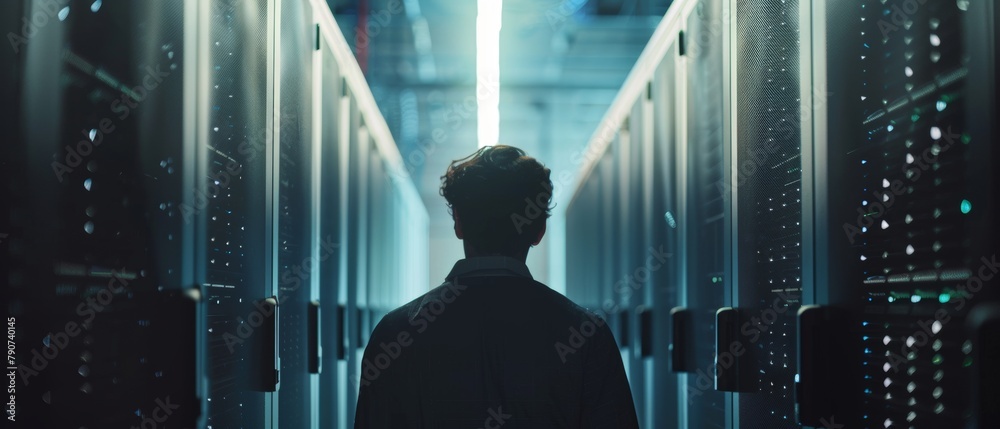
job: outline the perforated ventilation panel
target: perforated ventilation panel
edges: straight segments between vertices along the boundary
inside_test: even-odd
[[[832,163],[830,180],[832,205],[831,250],[841,252],[830,261],[838,282],[829,287],[842,289],[845,300],[858,310],[851,330],[862,345],[852,386],[860,398],[860,414],[849,418],[863,428],[939,428],[967,420],[970,401],[972,346],[965,338],[964,316],[971,307],[995,291],[985,288],[971,295],[961,291],[976,283],[975,271],[992,252],[995,217],[991,214],[992,200],[989,189],[995,181],[990,161],[992,138],[973,138],[969,91],[981,91],[980,84],[967,80],[973,62],[966,41],[969,1],[926,2],[912,8],[900,2],[865,1],[850,5],[831,5],[828,10],[831,46],[829,69],[830,91],[840,95],[831,106],[831,115],[840,117],[839,125],[830,129],[829,150]]]
[[[214,0],[211,5],[210,28],[210,90],[207,122],[208,142],[204,155],[208,160],[199,179],[205,203],[199,213],[205,226],[204,241],[205,292],[207,301],[208,347],[208,425],[214,427],[263,428],[264,406],[263,393],[248,390],[250,342],[262,334],[254,329],[247,335],[249,316],[255,312],[253,302],[269,296],[265,266],[271,259],[266,251],[268,228],[263,207],[267,207],[266,165],[270,128],[267,122],[267,79],[268,53],[267,38],[267,2],[260,0]]]
[[[341,244],[343,239],[341,234],[342,204],[340,157],[341,108],[342,92],[342,78],[329,46],[324,39],[320,42],[323,59],[322,104],[325,120],[315,126],[321,127],[322,160],[321,185],[322,198],[319,202],[323,215],[319,222],[319,236],[321,240],[329,240],[337,245],[326,260],[319,263],[321,343],[322,348],[319,399],[320,404],[319,415],[320,427],[336,427],[340,417],[338,401],[343,399],[343,395],[338,395],[341,384],[347,384],[339,377],[338,364],[339,352],[343,347],[343,327],[338,316],[338,307],[341,290]]]
[[[676,110],[677,93],[676,66],[677,44],[667,51],[673,53],[660,64],[649,89],[652,105],[653,116],[647,119],[653,132],[650,152],[644,156],[653,158],[649,162],[653,170],[647,173],[651,179],[651,201],[644,201],[651,229],[645,239],[652,250],[669,254],[664,261],[659,261],[656,270],[651,270],[648,288],[652,288],[652,325],[651,329],[653,370],[651,377],[653,427],[676,425],[679,405],[678,396],[679,376],[670,371],[671,309],[678,305],[683,286],[681,280],[682,252],[679,246],[682,227],[678,220],[681,216],[679,201],[680,182],[678,168],[682,161],[678,157],[679,141],[676,134],[679,123]]]
[[[736,174],[738,232],[733,240],[738,252],[740,335],[746,345],[751,368],[741,368],[742,375],[749,379],[748,393],[740,393],[739,400],[740,427],[749,428],[797,428],[794,412],[795,344],[795,316],[801,299],[802,181],[800,152],[799,34],[797,1],[760,0],[739,2],[737,14],[738,123]]]
[[[688,165],[687,220],[687,305],[692,311],[694,362],[697,372],[688,376],[688,419],[691,427],[710,428],[722,428],[726,420],[725,395],[715,390],[713,376],[715,357],[715,311],[725,305],[724,250],[724,216],[731,193],[726,184],[724,151],[729,147],[724,140],[723,80],[722,21],[722,0],[700,2],[688,18],[688,31],[685,35],[685,54],[689,57],[687,81],[687,161]]]
[[[311,8],[307,2],[287,1],[281,3],[281,50],[279,139],[278,224],[278,293],[281,310],[279,317],[279,353],[280,359],[279,422],[281,427],[309,427],[311,402],[307,361],[307,336],[309,330],[306,311],[311,297],[311,284],[315,276],[319,275],[319,264],[311,254],[312,242],[317,232],[312,228],[312,174],[320,174],[312,168],[312,59],[316,29],[312,22]]]

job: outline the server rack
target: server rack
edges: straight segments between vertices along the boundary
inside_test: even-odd
[[[319,236],[331,246],[322,253],[318,279],[321,285],[318,298],[322,315],[319,326],[321,355],[320,364],[318,402],[325,405],[319,416],[319,426],[324,428],[341,427],[346,411],[346,376],[344,322],[341,309],[346,305],[346,291],[343,286],[346,282],[346,253],[344,249],[346,226],[346,213],[347,163],[344,154],[347,144],[345,115],[349,112],[346,83],[340,73],[336,58],[329,43],[319,43],[321,78],[317,80],[321,87],[321,113],[317,126],[321,149],[320,162],[324,167],[320,172],[320,192],[326,197],[320,201]]]
[[[585,272],[627,267],[636,251],[613,241],[603,231],[620,231],[630,237],[638,223],[643,241],[664,235],[675,240],[682,260],[652,280],[654,289],[674,295],[677,305],[668,318],[658,317],[660,295],[653,298],[653,332],[670,332],[670,368],[678,374],[664,380],[657,364],[632,388],[639,404],[677,402],[677,413],[654,415],[655,426],[706,427],[935,427],[962,422],[974,428],[996,426],[996,337],[1000,311],[991,281],[996,247],[995,206],[996,29],[997,8],[991,2],[804,2],[764,0],[677,2],[672,5],[587,148],[588,157],[567,210],[567,293],[601,297],[613,292],[616,274],[592,276],[600,282],[587,284]],[[647,85],[654,92],[651,117],[657,122],[651,138],[624,125],[641,115],[635,107]],[[622,130],[633,148],[652,142],[658,163],[635,165],[633,151],[622,150]],[[640,375],[633,343],[643,335],[633,331],[627,338],[631,378]],[[647,210],[675,221],[677,233],[642,218]],[[612,217],[596,189],[617,189]],[[631,175],[607,174],[608,165],[628,165],[641,171]],[[652,378],[658,385],[678,384],[677,398],[662,387],[640,388]],[[647,169],[666,182],[648,191]],[[676,147],[660,135],[677,135]],[[641,327],[641,317],[624,319]]]
[[[348,427],[361,369],[351,369],[379,312],[399,305],[427,289],[427,214],[349,48],[325,3],[317,1],[174,0],[145,5],[73,0],[69,2],[26,1],[3,4],[3,28],[19,35],[20,17],[37,18],[39,24],[4,64],[2,90],[13,120],[2,161],[4,167],[3,266],[9,315],[16,319],[17,365],[33,372],[31,350],[53,355],[18,391],[18,421],[30,426],[145,427],[152,423],[182,427]],[[58,332],[70,322],[75,323],[70,334]],[[367,165],[350,161],[363,154]]]
[[[681,299],[682,278],[681,237],[678,221],[680,217],[679,194],[676,179],[679,175],[679,140],[677,120],[670,112],[677,112],[676,99],[672,97],[678,84],[672,65],[679,55],[676,45],[668,49],[669,55],[657,70],[655,78],[648,84],[644,104],[647,127],[643,143],[646,151],[643,169],[646,185],[643,200],[647,205],[644,211],[646,218],[643,230],[652,232],[646,237],[648,254],[653,257],[650,268],[651,274],[647,288],[650,300],[647,305],[645,320],[641,320],[645,334],[643,344],[648,344],[652,362],[652,390],[646,393],[648,406],[654,407],[651,423],[652,427],[672,423],[680,411],[678,399],[682,383],[672,372],[670,319],[672,309],[677,307]]]
[[[671,317],[671,309],[678,304],[678,280],[681,274],[680,259],[676,259],[682,240],[678,229],[683,217],[675,196],[679,194],[679,185],[666,178],[677,175],[681,164],[675,143],[680,136],[677,124],[663,113],[676,111],[678,102],[673,91],[679,84],[678,76],[650,59],[666,52],[679,56],[678,32],[667,33],[668,27],[662,25],[654,37],[657,53],[644,53],[626,86],[594,136],[592,143],[579,159],[584,169],[567,206],[567,296],[597,312],[607,319],[621,349],[641,425],[655,427],[674,424],[680,403],[664,403],[663,398],[678,398],[681,393],[677,379],[670,371],[669,327],[659,323]]]
[[[825,292],[821,305],[801,314],[814,331],[837,331],[830,344],[801,338],[801,346],[816,362],[802,377],[808,394],[802,400],[809,421],[816,425],[836,417],[839,423],[860,427],[939,427],[961,421],[972,427],[995,427],[996,413],[983,405],[995,402],[995,354],[991,355],[982,320],[996,320],[996,309],[989,306],[998,299],[988,267],[996,250],[996,127],[996,6],[991,2],[863,3],[851,7],[828,2],[817,6],[814,20],[824,24],[813,31],[818,44],[827,45],[826,54],[813,56],[818,84],[828,87],[829,103],[817,119],[815,149],[828,163],[817,183],[817,212],[821,206],[828,215],[817,222],[817,286]],[[834,377],[851,381],[836,384],[835,396],[824,404],[822,390]],[[841,364],[835,367],[816,353],[833,349]]]
[[[199,82],[199,116],[205,115],[207,123],[198,127],[197,171],[194,187],[203,200],[202,207],[191,214],[195,228],[195,279],[205,288],[206,352],[206,425],[225,427],[241,425],[257,428],[269,427],[275,413],[269,407],[278,384],[277,348],[277,295],[274,291],[276,274],[272,264],[275,239],[272,227],[275,190],[273,186],[275,137],[272,133],[274,94],[273,8],[265,1],[242,2],[219,0],[200,5],[201,10],[194,11],[200,21],[197,46],[214,66]]]
[[[683,188],[678,201],[683,211],[682,223],[684,268],[681,305],[674,314],[672,344],[674,351],[674,369],[686,379],[681,406],[687,412],[684,416],[689,427],[727,428],[731,421],[731,398],[715,387],[715,377],[718,373],[716,346],[716,311],[732,303],[730,258],[726,250],[730,244],[732,190],[730,173],[731,149],[728,101],[730,97],[729,44],[731,16],[729,3],[724,1],[701,2],[687,13],[682,45],[685,61],[677,61],[675,74],[681,79],[677,89],[681,95],[676,115],[683,138],[679,139],[681,170],[676,179]],[[729,358],[735,358],[726,346],[720,353],[730,353]]]
[[[643,130],[645,137],[642,157],[643,161],[643,213],[655,214],[643,217],[643,230],[649,233],[644,239],[646,252],[643,257],[654,256],[649,262],[650,277],[646,286],[648,300],[644,312],[639,316],[642,355],[651,357],[652,385],[645,393],[647,406],[653,408],[647,415],[647,425],[662,425],[676,416],[679,381],[670,370],[670,341],[671,331],[662,327],[669,326],[670,310],[676,306],[680,295],[677,291],[680,273],[679,239],[675,214],[678,209],[677,200],[676,173],[677,141],[675,124],[666,115],[654,116],[665,108],[669,111],[675,109],[677,105],[661,106],[676,100],[668,96],[673,93],[668,88],[672,81],[655,80],[649,83],[642,105],[643,113]],[[664,72],[665,68],[661,65],[656,74]],[[662,218],[654,215],[663,212]]]
[[[190,262],[185,258],[190,230],[177,208],[187,201],[190,146],[169,143],[183,141],[185,127],[179,116],[160,118],[164,112],[180,112],[187,106],[183,94],[190,83],[185,73],[189,54],[184,43],[185,4],[179,0],[150,4],[120,4],[9,2],[4,5],[4,33],[20,36],[4,66],[5,105],[17,118],[5,128],[13,131],[4,144],[4,280],[9,331],[8,346],[16,370],[14,423],[28,427],[77,426],[103,427],[135,425],[167,418],[179,425],[195,425],[201,406],[196,394],[196,345],[198,290],[180,287]]]
[[[277,122],[277,173],[274,177],[277,194],[275,207],[277,223],[276,233],[277,267],[276,295],[279,301],[278,344],[280,387],[277,393],[278,427],[310,427],[318,403],[313,403],[307,344],[312,327],[307,313],[313,300],[313,278],[317,273],[317,260],[313,252],[321,247],[314,239],[319,233],[313,218],[314,205],[318,205],[313,177],[320,174],[313,162],[315,140],[313,136],[314,78],[312,65],[317,35],[312,9],[307,2],[285,1],[280,3],[277,21],[278,71]]]
[[[731,267],[736,308],[720,312],[720,321],[729,316],[736,323],[726,327],[717,326],[718,349],[740,345],[747,350],[741,356],[734,352],[734,364],[729,370],[719,369],[718,385],[737,393],[734,409],[735,426],[742,428],[794,428],[799,426],[795,415],[796,333],[796,313],[803,297],[803,217],[810,214],[802,209],[803,184],[801,123],[808,110],[804,109],[800,73],[800,1],[761,1],[735,2],[734,65],[740,72],[735,75],[732,160],[733,260]]]

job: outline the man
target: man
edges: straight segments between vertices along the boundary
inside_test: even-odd
[[[452,163],[442,179],[441,192],[451,209],[456,237],[463,240],[466,258],[458,261],[442,285],[386,315],[374,330],[364,354],[355,428],[513,429],[518,428],[638,428],[637,420],[621,357],[611,332],[602,319],[533,279],[524,263],[530,247],[541,242],[550,210],[552,186],[549,170],[517,148],[493,145]]]

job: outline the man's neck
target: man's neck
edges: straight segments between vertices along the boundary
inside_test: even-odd
[[[504,256],[512,258],[521,262],[525,264],[528,251],[526,248],[523,253],[516,255],[507,254],[499,253],[482,253],[478,251],[472,246],[469,245],[468,242],[463,242],[465,254],[465,257],[468,258],[490,256]]]

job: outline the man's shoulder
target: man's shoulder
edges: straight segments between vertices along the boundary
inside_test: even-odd
[[[379,326],[404,326],[409,325],[412,320],[416,318],[422,308],[426,307],[431,302],[438,301],[447,304],[455,301],[463,292],[467,290],[468,286],[463,285],[450,282],[446,282],[440,285],[387,313],[379,322]]]
[[[560,311],[564,316],[574,320],[585,321],[594,321],[603,324],[604,318],[591,309],[578,304],[565,295],[550,288],[546,285],[534,280],[530,280],[539,287],[536,289],[553,311]]]
[[[377,327],[398,329],[416,325],[422,310],[427,309],[429,305],[446,306],[456,301],[471,288],[482,286],[475,284],[490,278],[483,277],[475,280],[469,279],[463,279],[459,281],[447,281],[393,310],[388,313],[382,318]],[[544,284],[529,278],[504,278],[505,286],[517,283],[532,291],[533,296],[519,296],[518,301],[522,304],[531,301],[544,308],[546,313],[550,316],[556,316],[568,322],[576,324],[591,322],[598,326],[606,325],[606,320],[597,312],[576,303],[564,295],[555,291]]]

